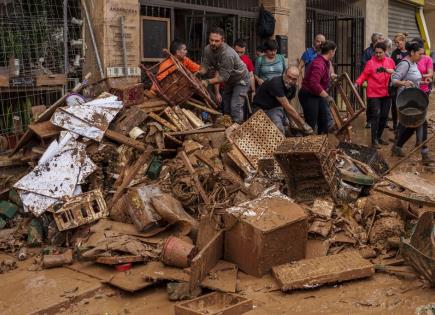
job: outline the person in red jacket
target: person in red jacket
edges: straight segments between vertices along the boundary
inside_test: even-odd
[[[320,46],[320,53],[311,63],[306,71],[298,96],[303,110],[305,120],[309,126],[319,134],[328,134],[328,119],[329,103],[334,101],[327,91],[330,81],[331,60],[334,58],[336,50],[336,44],[332,41],[327,40]]]
[[[363,71],[355,83],[357,85],[361,85],[367,80],[367,119],[371,126],[371,139],[372,147],[379,148],[381,143],[383,145],[388,145],[388,142],[382,139],[382,134],[387,124],[388,116],[392,102],[388,92],[388,87],[390,76],[394,72],[395,64],[392,58],[386,57],[387,45],[383,42],[379,42],[374,45],[375,54],[367,63]]]

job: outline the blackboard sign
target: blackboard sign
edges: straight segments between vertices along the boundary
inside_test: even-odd
[[[166,18],[146,17],[141,17],[141,55],[142,61],[150,62],[157,61],[161,61],[164,57],[162,50],[169,47],[170,43],[170,19]]]

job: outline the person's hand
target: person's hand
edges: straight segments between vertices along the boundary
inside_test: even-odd
[[[376,70],[376,74],[377,73],[387,72],[385,68],[381,66],[380,68],[379,66]]]
[[[406,80],[403,85],[406,87],[410,87],[414,86],[414,83],[412,81]]]
[[[264,82],[264,80],[260,79],[257,80],[258,85],[262,85]]]
[[[426,77],[424,80],[425,83],[428,84],[432,82],[434,80],[430,77]]]
[[[337,79],[338,75],[334,73],[331,74],[331,79],[334,81]]]
[[[202,80],[201,83],[206,89],[208,87],[210,83],[208,79],[206,80]]]
[[[314,134],[314,130],[306,123],[304,123],[303,128],[303,130],[306,135],[310,135]]]
[[[220,93],[216,93],[215,98],[217,103],[220,104],[222,103],[222,95]]]
[[[323,99],[325,99],[325,100],[330,106],[335,103],[335,101],[333,97],[329,95]]]

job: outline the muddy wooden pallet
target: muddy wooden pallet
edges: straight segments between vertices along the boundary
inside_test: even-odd
[[[359,253],[355,252],[347,252],[334,255],[302,260],[291,263],[273,267],[273,273],[280,285],[282,291],[287,291],[295,289],[310,288],[316,287],[323,284],[339,282],[372,276],[375,272],[374,267],[368,260],[362,258]]]
[[[284,141],[285,137],[265,113],[261,109],[252,116],[239,128],[231,134],[231,139],[234,143],[243,153],[255,168],[258,168],[258,162],[262,159],[273,159],[273,154],[279,145]],[[280,174],[281,170],[275,161],[275,172]]]

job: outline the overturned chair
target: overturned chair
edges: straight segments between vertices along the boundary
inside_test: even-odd
[[[143,65],[139,65],[145,72],[153,84],[158,93],[170,104],[174,106],[184,103],[196,94],[202,98],[210,108],[217,108],[217,106],[211,98],[207,89],[202,85],[200,80],[196,77],[174,56],[165,49],[163,51],[168,57],[159,63],[149,68],[145,68]],[[157,80],[158,76],[165,72],[170,72],[161,81]],[[162,69],[159,69],[161,65],[167,62],[169,60],[173,61],[168,66]]]

